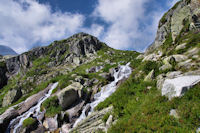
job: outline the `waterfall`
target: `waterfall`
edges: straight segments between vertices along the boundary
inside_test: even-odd
[[[57,87],[58,83],[54,83],[51,87],[51,89],[40,99],[36,105],[31,108],[26,112],[20,116],[19,116],[11,121],[6,132],[9,133],[11,128],[11,126],[15,128],[13,128],[13,133],[19,133],[21,126],[22,128],[23,122],[23,121],[32,115],[38,119],[37,116],[38,118],[39,113],[41,113],[40,111],[40,107],[43,102],[48,98],[50,97],[53,90]]]
[[[91,108],[89,113],[87,114],[89,115],[93,112],[95,107],[101,102],[102,102],[107,98],[113,93],[116,91],[118,81],[119,81],[125,78],[128,78],[132,72],[131,68],[129,67],[130,63],[128,63],[128,64],[120,66],[118,70],[115,70],[114,75],[114,81],[104,87],[102,87],[100,92],[96,93],[94,96],[94,101],[92,103],[88,103],[84,108],[81,115],[80,116],[76,121],[73,126],[74,127],[76,127],[79,122],[86,118],[86,111],[88,106],[92,107]]]

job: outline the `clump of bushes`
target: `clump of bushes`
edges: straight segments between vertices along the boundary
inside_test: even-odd
[[[30,117],[26,119],[23,121],[23,125],[24,129],[26,127],[28,127],[36,123],[38,121],[35,119]]]

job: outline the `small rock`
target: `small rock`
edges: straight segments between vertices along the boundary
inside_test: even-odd
[[[86,105],[86,109],[85,114],[87,117],[90,110],[91,110],[91,106],[90,105]]]
[[[170,64],[165,64],[158,69],[164,71],[167,70],[168,70],[172,68],[172,65]]]
[[[200,133],[200,126],[196,131],[196,133]]]
[[[174,49],[179,50],[186,48],[186,44],[188,43],[184,43],[179,45]]]
[[[170,110],[170,115],[178,119],[179,117],[179,116],[175,109],[171,109],[173,110]]]
[[[53,118],[46,118],[43,123],[43,126],[50,131],[55,131],[58,127],[57,115]]]
[[[154,76],[154,70],[153,70],[145,77],[144,81],[147,82],[149,82],[153,80]]]
[[[63,126],[62,124],[61,131],[63,133],[69,133],[71,126],[70,128],[70,124],[64,124]]]
[[[162,89],[164,81],[165,81],[165,76],[166,78],[165,74],[162,74],[158,75],[156,79],[157,79],[157,87],[160,91]]]
[[[106,127],[109,128],[112,124],[113,120],[113,116],[111,114],[106,122]]]
[[[167,78],[173,78],[177,77],[183,73],[180,71],[174,71],[172,72],[168,72],[166,75]]]
[[[190,57],[198,54],[200,50],[200,49],[196,47],[186,52],[186,54]]]

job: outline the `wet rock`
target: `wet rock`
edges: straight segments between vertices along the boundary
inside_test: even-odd
[[[84,105],[85,103],[85,101],[83,101],[73,107],[65,111],[66,114],[67,112],[68,116],[69,122],[72,123],[76,120],[74,119],[77,119],[81,113]]]
[[[113,76],[109,73],[102,73],[98,75],[104,78],[109,81],[114,81],[114,77],[111,77]]]
[[[21,89],[19,88],[15,89],[13,89],[7,92],[8,93],[4,96],[3,101],[3,102],[2,106],[5,107],[17,101],[22,95]]]
[[[61,131],[63,133],[69,133],[71,126],[70,124],[64,124],[63,126],[62,124]]]
[[[79,82],[75,82],[73,83],[60,91],[57,95],[59,100],[59,103],[63,109],[65,109],[72,105],[75,102],[81,98],[81,91],[83,87]]]
[[[0,114],[0,128],[2,132],[5,132],[11,120],[19,115],[17,111],[12,107],[9,108],[9,109],[5,111],[1,116]]]
[[[43,125],[47,130],[51,131],[55,131],[58,127],[58,125],[57,116],[58,118],[57,114],[54,118],[46,118],[43,123]]]
[[[91,106],[89,105],[87,105],[86,108],[85,114],[87,117],[90,110],[91,110]]]

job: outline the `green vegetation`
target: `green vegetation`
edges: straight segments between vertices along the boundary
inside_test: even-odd
[[[164,43],[161,47],[164,54],[163,56],[166,55],[170,55],[171,53],[171,52],[173,45],[172,33],[169,33]]]
[[[0,68],[5,68],[6,66],[5,62],[0,62]]]
[[[110,112],[109,112],[105,114],[102,119],[103,122],[106,123],[110,115]]]
[[[62,109],[60,105],[59,107],[59,101],[57,97],[58,96],[55,96],[51,97],[44,101],[42,105],[42,109],[44,110],[45,108],[46,111],[45,116],[47,117],[51,117],[55,116],[55,115],[60,113]]]
[[[35,75],[40,75],[47,74],[48,70],[47,65],[46,67],[47,63],[51,62],[50,61],[50,59],[47,55],[46,57],[40,58],[37,59],[33,61],[33,67],[28,71],[26,75],[27,77],[31,77]]]
[[[28,127],[32,125],[36,122],[37,122],[37,120],[30,117],[26,119],[23,121],[23,125],[24,129],[26,127]]]
[[[142,81],[135,80],[132,75],[130,78],[117,89],[117,91],[103,102],[99,104],[95,109],[100,110],[111,105],[114,107],[114,116],[119,119],[116,125],[109,129],[109,133],[134,132],[195,132],[195,131],[199,125],[200,111],[200,107],[199,105],[200,101],[199,96],[200,98],[200,85],[196,86],[187,92],[183,97],[179,98],[175,98],[170,101],[166,98],[160,94],[159,90],[157,90],[154,83],[146,83]],[[168,115],[171,109],[176,109],[180,116],[180,120]],[[152,89],[146,89],[151,85]]]

